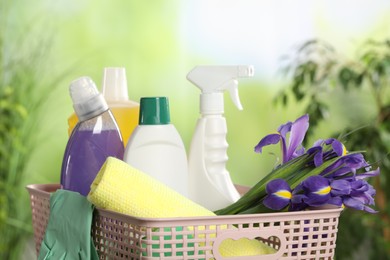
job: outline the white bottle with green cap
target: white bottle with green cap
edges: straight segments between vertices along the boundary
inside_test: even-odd
[[[182,140],[176,128],[170,121],[169,103],[167,97],[144,97],[140,99],[140,105],[139,124],[135,129],[130,137],[125,150],[124,159],[125,162],[149,175],[170,187],[184,196],[188,196],[188,168],[186,151]]]

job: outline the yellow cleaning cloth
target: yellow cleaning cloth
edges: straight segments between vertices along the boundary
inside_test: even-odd
[[[214,213],[190,200],[155,179],[120,160],[112,157],[108,157],[92,184],[88,199],[92,203],[97,207],[114,211],[136,217],[155,218],[166,218],[206,216],[215,216]],[[245,255],[257,255],[275,253],[274,249],[256,240],[242,239],[230,242],[224,241],[219,248],[220,254],[226,257],[230,256]],[[231,245],[235,242],[235,246]]]

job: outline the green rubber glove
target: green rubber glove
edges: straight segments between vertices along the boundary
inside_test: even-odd
[[[50,195],[50,214],[48,224],[43,241],[42,241],[38,259],[41,260],[84,259],[99,259],[91,237],[91,228],[93,212],[93,205],[83,196],[78,193],[61,189]]]

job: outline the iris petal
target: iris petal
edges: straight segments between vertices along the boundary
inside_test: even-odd
[[[265,206],[271,209],[276,210],[280,210],[290,204],[290,200],[292,196],[290,187],[286,181],[282,179],[275,179],[267,183],[266,190],[268,195],[264,198],[263,203]]]
[[[368,164],[361,153],[356,153],[358,154],[350,154],[346,155],[341,158],[344,164],[348,167],[355,169],[360,169],[360,168],[368,166]]]
[[[271,145],[272,144],[276,144],[280,141],[281,137],[280,134],[271,134],[266,136],[262,139],[260,141],[255,147],[255,152],[260,153],[262,152],[262,148],[265,146]]]
[[[363,210],[364,206],[362,202],[356,199],[352,198],[348,196],[344,198],[343,202],[346,207],[352,208],[360,210]]]
[[[373,177],[379,175],[380,171],[380,170],[379,166],[376,170],[366,172],[358,174],[354,177],[357,179],[364,179],[368,177]]]
[[[343,204],[342,198],[340,197],[332,197],[326,202],[329,204],[335,205],[341,207]]]
[[[320,175],[326,175],[330,173],[343,165],[343,161],[340,159],[337,160],[337,161],[326,168]]]
[[[363,210],[370,213],[377,213],[377,211],[376,211],[371,208],[364,205],[361,201],[351,197],[348,196],[343,199],[343,203],[346,207],[353,208],[359,210]]]
[[[315,153],[314,158],[314,165],[317,167],[321,166],[323,162],[323,148],[320,146],[315,146],[311,148],[307,151],[308,154],[312,154]]]
[[[341,156],[346,154],[346,150],[343,144],[337,140],[335,138],[332,143],[332,147],[334,151],[335,151],[338,156]]]
[[[329,181],[327,178],[320,176],[314,175],[316,176],[311,176],[307,178],[307,179],[303,181],[303,189],[308,192],[321,194],[320,193],[320,192],[329,187]]]
[[[273,180],[272,180],[267,183],[266,190],[267,194],[271,194],[279,191],[284,190],[291,192],[291,189],[289,185],[285,180],[281,179],[275,179]]]
[[[351,187],[354,193],[364,192],[369,190],[369,186],[367,185],[369,185],[366,181],[362,180],[357,180],[352,182],[351,183]]]
[[[312,147],[322,146],[322,145],[324,142],[324,140],[322,139],[318,139],[320,140],[315,141]]]
[[[318,190],[319,191],[312,192],[318,195],[326,195],[330,193],[331,189],[331,187],[329,186],[325,186],[327,187],[324,187]]]
[[[280,210],[284,208],[290,204],[290,200],[288,199],[281,199],[280,197],[273,195],[275,194],[271,194],[269,195],[268,195],[264,198],[263,203],[265,206],[273,210]]]
[[[305,153],[305,149],[302,145],[302,147],[298,149],[293,153],[292,158],[295,158],[304,154]]]
[[[337,168],[345,167],[349,168],[351,172],[355,174],[357,170],[368,166],[368,164],[361,153],[358,153],[354,154],[348,154],[342,157],[334,163],[325,169],[321,174],[322,175],[326,175],[333,171],[334,171],[340,170]],[[335,172],[331,174],[333,175]],[[343,172],[339,172],[339,174],[341,173]]]
[[[306,209],[308,205],[305,203],[304,202],[307,198],[307,196],[303,194],[295,194],[292,196],[291,203],[289,209],[291,211],[296,211]]]
[[[333,173],[332,174],[331,176],[334,178],[335,177],[340,177],[352,172],[354,171],[349,167],[341,167],[341,168],[337,170]]]
[[[351,194],[351,196],[350,197],[361,202],[361,203],[369,205],[375,205],[375,203],[374,199],[369,193],[365,192],[357,194]]]
[[[280,126],[277,130],[283,138],[286,138],[287,133],[291,131],[292,123],[293,122],[287,122],[287,123]]]
[[[303,188],[307,197],[308,198],[303,201],[310,206],[320,206],[326,203],[330,198],[330,194],[331,188],[329,184],[329,180],[321,176],[315,175],[316,176],[311,176],[306,179],[302,184],[303,184]]]
[[[302,143],[308,129],[309,125],[309,117],[306,113],[306,115],[304,115],[299,118],[292,124],[291,129],[289,141],[289,146],[288,148],[286,157],[284,162],[289,161],[292,157],[292,156],[297,149]]]
[[[278,197],[282,199],[286,199],[290,200],[292,196],[291,192],[287,190],[280,190],[274,193],[273,194]]]
[[[323,142],[327,145],[332,145],[333,151],[338,155],[336,156],[341,156],[346,154],[346,150],[344,145],[341,142],[334,138],[331,138],[327,139]]]
[[[357,180],[351,182],[351,190],[350,197],[361,202],[361,203],[370,205],[374,205],[374,200],[373,196],[374,196],[376,192],[372,185],[368,184],[365,180]]]
[[[304,202],[310,206],[312,206],[316,207],[321,206],[328,203],[328,202],[331,197],[329,193],[327,194],[322,195],[318,195],[313,193],[307,195],[307,199],[304,200]]]
[[[332,196],[336,196],[349,195],[351,192],[351,186],[349,181],[345,180],[333,180],[331,183],[331,192]]]

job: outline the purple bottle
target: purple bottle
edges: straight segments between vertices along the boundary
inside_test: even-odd
[[[69,88],[75,112],[77,114],[79,121],[75,127],[69,139],[64,155],[61,172],[61,187],[64,189],[79,192],[82,196],[87,196],[90,190],[90,186],[107,157],[111,156],[122,160],[124,153],[124,147],[122,138],[116,122],[104,98],[98,91],[94,82],[88,77],[82,77],[72,82]]]

